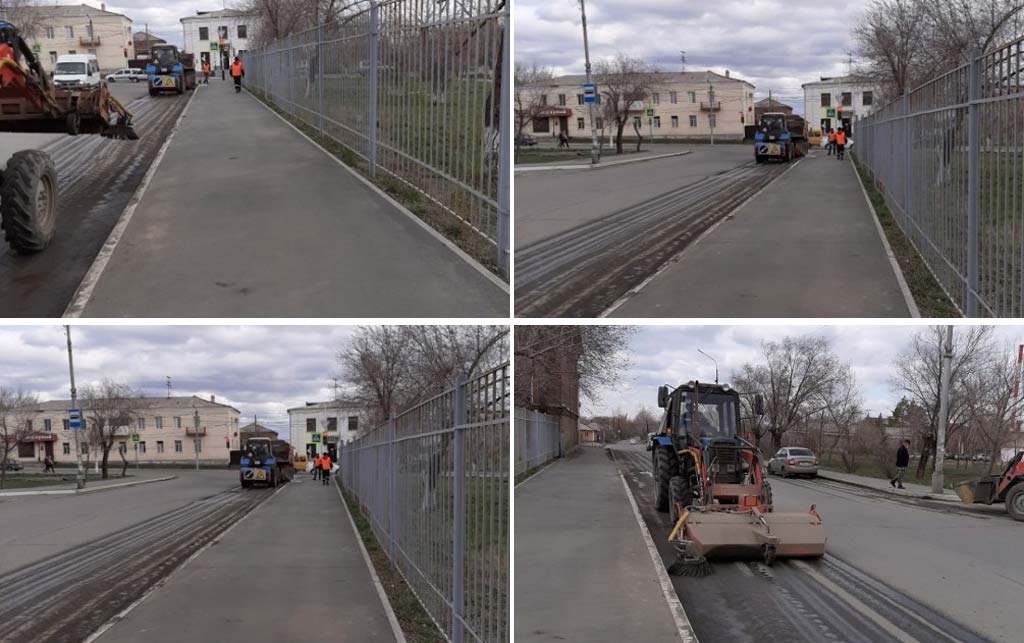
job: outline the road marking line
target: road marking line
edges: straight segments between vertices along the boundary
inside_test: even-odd
[[[177,574],[208,549],[244,521],[258,509],[283,490],[286,486],[281,486],[263,501],[255,506],[240,519],[223,531],[213,536],[208,543],[195,552],[163,578],[148,589],[145,593],[123,610],[111,618],[85,639],[82,643],[92,643],[120,621],[156,591],[161,588]]]
[[[379,196],[409,218],[481,274],[507,294],[511,294],[510,285],[482,265],[442,234],[413,213],[353,168],[350,167],[282,116],[261,100],[255,97],[249,90],[245,89],[251,98],[295,131],[329,158],[342,167]]]
[[[667,602],[681,640],[685,643],[698,643],[697,637],[669,578],[663,562],[631,491],[622,473],[618,472],[619,477],[625,490],[626,495],[645,542],[665,598]]]
[[[192,102],[199,93],[199,86],[197,86],[168,134],[166,139],[155,156],[141,182],[110,233],[107,239],[82,279],[64,312],[63,317],[80,318],[91,297],[116,248],[142,199],[177,131]]]
[[[901,268],[881,225],[876,211],[871,202],[856,166],[851,160],[850,162],[865,200],[871,213],[873,222],[884,247],[885,253],[888,259],[908,308],[912,318],[920,318],[921,314],[912,295]]]
[[[795,162],[753,194],[739,204],[701,234],[691,243],[667,260],[651,275],[634,288],[630,289],[597,316],[599,318],[605,318],[615,313],[617,309],[621,307],[632,297],[637,294],[681,258],[689,250],[695,247],[722,224],[733,218],[734,214],[748,203],[798,165],[804,159],[800,158]]]
[[[822,585],[844,600],[848,605],[869,619],[888,633],[894,640],[898,640],[904,643],[921,643],[917,640],[905,633],[897,626],[886,619],[848,592],[803,561],[798,559],[792,559],[792,564],[809,575]]]
[[[385,611],[394,636],[396,643],[406,643],[406,639],[386,593],[366,549],[343,495],[339,484],[335,480],[334,485],[347,516],[364,561],[371,576],[372,582]]]

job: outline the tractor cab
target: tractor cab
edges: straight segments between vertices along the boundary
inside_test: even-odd
[[[750,446],[739,435],[740,399],[738,392],[732,389],[726,384],[707,384],[690,381],[669,392],[667,385],[659,389],[659,406],[665,409],[661,432],[655,439],[665,446],[672,445],[677,451],[692,449],[701,454],[704,466],[708,471],[733,481],[739,481],[748,467],[747,461],[740,456],[740,451]]]
[[[240,463],[242,466],[257,467],[274,464],[274,457],[272,452],[270,439],[266,438],[250,438],[246,443]]]
[[[179,64],[177,47],[173,45],[156,45],[152,47],[152,63],[148,66],[156,68],[149,73],[169,73],[175,70],[175,66]]]
[[[774,141],[787,140],[790,136],[787,124],[786,115],[783,113],[766,113],[762,115],[754,140],[763,141]]]

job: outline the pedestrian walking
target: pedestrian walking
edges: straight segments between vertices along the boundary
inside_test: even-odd
[[[904,489],[903,480],[905,473],[909,465],[910,458],[909,453],[910,439],[902,440],[896,456],[896,476],[890,480],[891,484],[894,488]]]
[[[331,458],[329,454],[325,453],[321,459],[322,472],[321,473],[322,484],[327,485],[329,481],[331,470]]]
[[[211,71],[211,67],[209,61],[205,60],[202,64],[202,71],[204,75],[204,84],[208,85],[209,76]]]
[[[234,81],[236,94],[241,91],[241,82],[244,75],[244,71],[242,63],[239,56],[236,56],[230,67],[230,73]]]
[[[846,132],[841,128],[836,132],[835,141],[836,158],[843,161],[846,142]]]
[[[52,456],[48,455],[44,458],[44,473],[55,472],[54,466],[54,462]]]
[[[827,155],[832,155],[835,145],[836,134],[834,128],[829,128],[827,142],[826,147],[827,151]]]
[[[570,149],[569,138],[568,133],[564,130],[559,130],[559,143],[558,147],[559,149],[563,148]]]
[[[321,455],[316,455],[313,461],[313,476],[315,480],[319,479],[320,474],[321,462]]]

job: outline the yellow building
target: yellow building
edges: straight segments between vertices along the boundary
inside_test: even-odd
[[[121,14],[105,10],[105,4],[99,9],[85,4],[77,5],[40,5],[33,10],[40,14],[39,26],[35,34],[25,38],[47,72],[53,71],[58,56],[68,54],[95,54],[101,71],[107,72],[126,67],[129,59],[134,59],[135,51],[131,19]]]

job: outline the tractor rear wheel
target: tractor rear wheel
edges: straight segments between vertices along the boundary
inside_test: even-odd
[[[678,520],[679,516],[677,505],[682,504],[684,509],[692,503],[693,497],[693,493],[686,476],[681,475],[677,475],[670,478],[669,491],[669,510],[670,518],[673,524]]]
[[[668,512],[670,503],[670,480],[678,474],[678,460],[675,453],[668,447],[661,446],[655,450],[654,460],[655,504],[658,512]]]
[[[66,117],[66,132],[68,135],[75,136],[80,133],[80,127],[81,119],[80,114],[76,111],[70,111]]]
[[[1018,521],[1024,521],[1024,481],[1017,483],[1009,489],[1005,501],[1007,510],[1011,517]]]
[[[37,252],[47,247],[55,234],[58,197],[57,177],[52,159],[46,153],[36,150],[25,150],[14,153],[8,162],[0,188],[0,226],[4,230],[7,242],[16,251],[22,253]]]
[[[159,94],[158,90],[152,86],[148,87],[148,92],[151,97],[155,97]]]

